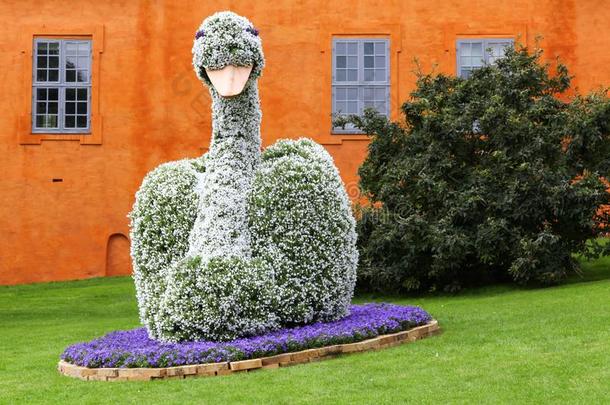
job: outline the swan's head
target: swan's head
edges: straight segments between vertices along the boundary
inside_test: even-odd
[[[259,77],[264,66],[264,58],[261,42],[258,31],[249,20],[232,12],[226,11],[217,13],[205,19],[196,33],[193,48],[193,66],[198,77],[207,85],[213,88],[222,96],[227,97],[234,96],[241,93],[248,82],[255,80]]]

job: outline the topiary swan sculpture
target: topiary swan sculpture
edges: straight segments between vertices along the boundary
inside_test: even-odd
[[[261,152],[260,124],[261,118],[257,82],[264,66],[264,57],[258,32],[248,20],[231,12],[219,12],[205,19],[196,34],[193,49],[193,64],[198,77],[208,86],[212,99],[213,132],[209,151],[202,158],[166,163],[147,174],[138,192],[130,217],[134,276],[141,320],[152,337],[164,341],[201,340],[226,340],[259,333],[286,325],[333,320],[347,315],[354,288],[357,259],[355,224],[345,189],[330,155],[319,145],[309,139],[281,140]]]

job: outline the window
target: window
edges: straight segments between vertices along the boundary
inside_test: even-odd
[[[32,133],[90,133],[91,67],[91,40],[51,39],[38,38],[34,40],[33,66],[32,113]]]
[[[385,39],[333,39],[332,82],[332,113],[339,115],[362,114],[365,108],[375,108],[380,114],[389,115],[390,80],[389,73],[389,41]],[[333,128],[333,133],[360,133],[355,128],[347,126],[343,128]]]
[[[513,39],[475,39],[471,40],[457,40],[457,73],[459,77],[468,78],[474,70],[478,69],[486,65],[493,64],[498,59],[504,56],[505,48],[513,45]]]

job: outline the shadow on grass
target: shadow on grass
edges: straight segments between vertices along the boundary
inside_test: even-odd
[[[439,291],[433,292],[398,294],[367,292],[357,291],[354,301],[359,303],[381,301],[391,299],[397,300],[412,299],[437,298],[451,298],[462,297],[466,298],[481,297],[481,298],[524,291],[535,291],[555,288],[559,288],[576,284],[594,282],[605,280],[610,280],[610,256],[605,256],[600,258],[592,260],[579,259],[581,265],[580,274],[570,274],[565,281],[559,284],[546,286],[542,285],[519,285],[508,282],[497,283],[473,287],[467,287],[455,293],[451,293]]]
[[[533,291],[572,285],[582,283],[595,282],[605,280],[610,280],[610,256],[606,256],[592,260],[579,259],[581,266],[580,274],[571,274],[564,283],[550,286],[542,286],[538,285],[522,286],[507,282],[465,288],[460,291],[453,293],[439,291],[419,293],[393,294],[356,291],[354,302],[359,303],[366,302],[385,301],[389,299],[402,300],[409,299],[442,298],[459,298],[486,297],[523,291]],[[130,275],[120,277],[104,277],[73,281],[65,281],[29,284],[14,286],[0,286],[0,298],[9,299],[18,297],[38,296],[43,289],[46,296],[53,296],[56,290],[58,294],[63,295],[66,289],[70,290],[73,299],[80,299],[84,297],[103,300],[106,295],[112,296],[117,293],[117,289],[124,295],[135,298],[135,289]],[[98,289],[103,286],[102,292]],[[610,242],[610,237],[605,240]]]
[[[589,282],[599,281],[603,280],[610,279],[610,256],[606,256],[593,260],[580,260],[581,264],[581,274],[568,277],[567,283],[570,284],[574,283]]]

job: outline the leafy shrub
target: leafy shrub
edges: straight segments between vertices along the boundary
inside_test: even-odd
[[[388,290],[455,290],[466,284],[507,279],[520,283],[557,283],[579,268],[573,253],[597,256],[605,249],[596,242],[586,243],[603,233],[608,217],[602,206],[610,201],[602,176],[607,176],[610,163],[610,103],[603,92],[567,99],[570,80],[566,67],[558,63],[556,74],[549,74],[549,66],[540,62],[541,50],[530,53],[526,48],[508,49],[505,58],[477,71],[467,80],[440,74],[418,74],[417,87],[402,107],[404,123],[391,122],[369,110],[363,115],[337,119],[337,126],[350,122],[372,136],[368,156],[359,171],[361,189],[371,204],[360,210],[358,227],[361,258],[359,285],[365,288]]]

